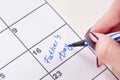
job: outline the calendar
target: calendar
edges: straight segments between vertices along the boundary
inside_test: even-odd
[[[92,51],[87,47],[80,47],[78,48],[68,47],[68,44],[77,41],[81,40],[81,39],[80,35],[76,33],[76,32],[73,28],[54,8],[48,1],[44,0],[1,0],[0,3],[0,80],[119,80],[120,78],[114,74],[113,73],[107,66],[102,66],[99,68],[97,68],[96,63],[96,57]]]

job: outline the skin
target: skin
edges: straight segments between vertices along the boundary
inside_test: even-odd
[[[98,38],[98,40],[96,44],[95,51],[97,58],[98,56],[99,62],[100,65],[107,64],[111,66],[114,73],[118,75],[120,75],[120,44],[115,41],[109,37],[108,37],[104,34],[116,31],[120,31],[120,0],[114,0],[112,5],[111,6],[99,21],[96,22],[91,29],[91,33],[92,31]]]

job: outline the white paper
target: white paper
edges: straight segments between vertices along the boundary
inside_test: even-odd
[[[103,66],[99,68],[96,67],[96,58],[92,51],[88,48],[82,47],[76,48],[68,47],[67,45],[72,42],[81,40],[80,36],[76,33],[74,29],[66,22],[52,6],[49,2],[42,0],[1,0],[0,3],[0,56],[0,80],[118,80],[118,77],[113,74],[107,67]]]

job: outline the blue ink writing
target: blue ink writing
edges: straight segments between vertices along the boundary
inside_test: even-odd
[[[63,50],[57,53],[59,53],[59,59],[62,61],[66,56],[67,51],[72,51],[73,49],[74,48],[70,47],[66,44],[65,43]]]
[[[54,57],[55,52],[58,46],[59,41],[61,38],[61,36],[59,35],[54,35],[54,41],[51,47],[49,47],[48,53],[49,51],[49,56],[45,55],[44,59],[44,63],[45,62],[50,64],[52,62],[50,62]]]

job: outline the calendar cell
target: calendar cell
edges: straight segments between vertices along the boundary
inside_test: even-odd
[[[60,74],[61,73],[62,73],[62,77],[61,75],[57,80],[93,80],[91,79],[106,68],[103,66],[99,68],[97,68],[96,63],[96,58],[94,54],[87,48],[85,48],[82,50],[70,59],[65,63],[61,65],[60,66],[60,67],[55,70],[50,74],[52,74],[56,73],[58,70]]]
[[[8,25],[10,25],[14,23],[25,16],[26,15],[28,14],[36,8],[40,6],[44,3],[46,2],[43,0],[1,0],[0,5],[0,17],[4,19]]]
[[[68,25],[66,25],[60,29],[53,34],[51,35],[43,41],[41,42],[32,49],[31,50],[31,51],[40,62],[50,71],[59,65],[73,55],[79,50],[84,47],[74,48],[73,50],[73,47],[68,47],[68,43],[69,44],[74,41],[79,41],[80,39],[70,28]],[[40,51],[37,51],[38,50]]]
[[[10,30],[7,30],[3,32],[0,34],[0,68],[4,66],[10,62],[18,56],[20,55],[25,51],[27,50],[24,48],[24,47],[19,41],[12,33]]]
[[[47,76],[43,78],[38,80],[53,80],[53,78],[52,77],[48,75],[49,76]]]
[[[8,66],[1,70],[0,71],[2,74],[4,78],[3,80],[38,80],[46,74],[48,73],[42,68],[40,64],[38,64],[38,63],[29,52],[28,52],[24,54],[15,61],[12,63],[8,65]],[[4,76],[5,74],[5,78]]]
[[[0,32],[1,32],[6,28],[8,27],[4,24],[4,23],[0,17]]]
[[[25,45],[29,48],[34,45],[38,42],[45,38],[47,36],[60,27],[65,24],[64,21],[51,9],[47,4],[45,5],[36,11],[32,14],[25,18],[21,21],[15,25],[11,27],[11,29],[16,28],[17,30],[17,31],[16,35],[22,40]]]
[[[94,79],[92,80],[119,80],[108,70],[106,70]]]

